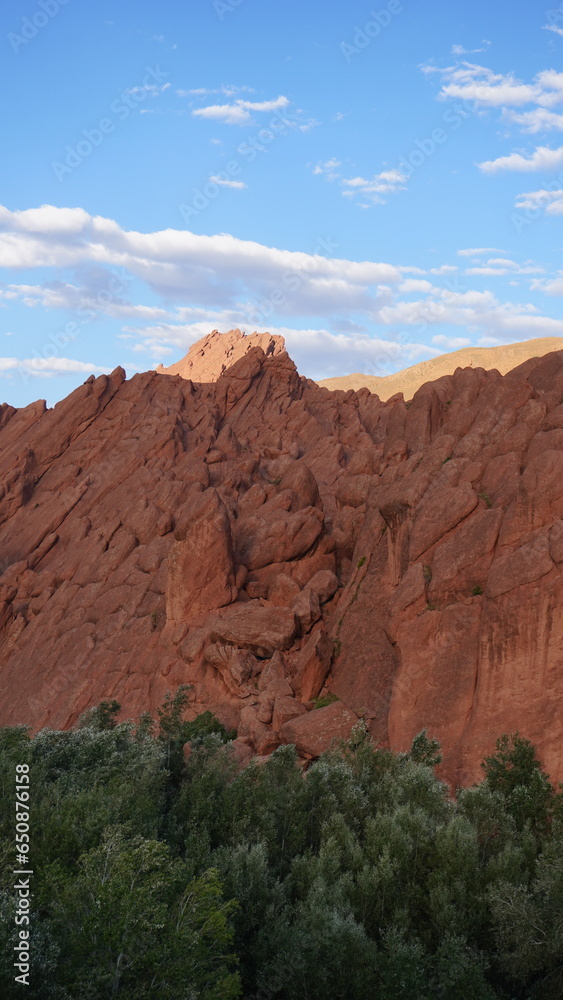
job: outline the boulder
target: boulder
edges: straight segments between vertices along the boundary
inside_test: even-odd
[[[206,622],[206,626],[210,631],[210,641],[242,647],[261,657],[270,657],[276,650],[289,649],[296,634],[296,621],[294,612],[290,609],[266,605],[258,600],[252,600],[245,603],[232,605],[219,612]]]
[[[309,467],[302,461],[295,461],[288,464],[281,478],[279,490],[291,490],[295,496],[297,501],[292,504],[292,510],[320,505],[320,500],[317,482]]]
[[[299,595],[300,591],[299,585],[289,576],[285,573],[279,573],[274,578],[267,591],[267,595],[269,602],[277,606],[282,606],[289,607],[294,599]]]
[[[353,475],[346,474],[338,483],[336,491],[336,498],[343,506],[358,507],[366,502],[372,485],[375,481],[375,477],[363,474]]]
[[[287,678],[286,667],[281,653],[277,650],[265,664],[258,681],[258,687],[260,691],[266,690],[280,694],[292,695],[293,691]]]
[[[308,587],[301,591],[298,595],[292,602],[291,606],[299,622],[302,634],[308,633],[321,616],[319,595]]]
[[[295,698],[285,696],[281,696],[276,698],[273,708],[272,728],[275,732],[279,732],[284,725],[294,719],[305,714],[306,710],[305,706]]]
[[[270,727],[258,719],[257,710],[255,706],[249,706],[242,709],[238,731],[238,737],[247,737],[256,753],[260,755],[264,755],[272,752],[279,744],[279,738]]]
[[[241,695],[244,687],[259,670],[258,660],[249,652],[235,647],[214,642],[209,644],[204,650],[204,659],[206,663],[216,668],[229,690],[236,695]]]
[[[359,718],[339,701],[327,706],[301,715],[287,722],[280,727],[279,738],[282,743],[295,745],[299,754],[313,758],[319,757],[322,753],[338,742],[349,738],[354,726]]]
[[[227,746],[228,751],[236,763],[239,770],[243,770],[247,766],[248,766],[254,757],[254,753],[250,744],[243,738],[237,738],[229,743]]]
[[[321,604],[333,597],[339,587],[339,582],[337,576],[331,570],[319,570],[308,582],[307,587],[317,595]]]
[[[274,563],[294,559],[304,555],[311,547],[322,532],[323,524],[323,514],[315,506],[294,512],[282,509],[270,509],[263,512],[261,508],[254,513],[241,518],[236,522],[235,543],[238,561],[243,564],[251,571]]]

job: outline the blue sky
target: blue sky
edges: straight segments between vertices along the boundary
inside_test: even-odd
[[[44,396],[50,406],[90,375],[122,364],[129,374],[179,359],[196,339],[215,328],[281,332],[301,372],[315,379],[355,371],[385,374],[460,346],[501,344],[543,336],[563,336],[563,8],[453,0],[323,3],[318,0],[206,0],[110,3],[100,0],[24,0],[0,13],[3,137],[0,200],[0,398],[19,406]]]

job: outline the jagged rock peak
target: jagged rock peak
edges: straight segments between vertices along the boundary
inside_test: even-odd
[[[177,375],[195,382],[213,382],[218,380],[225,370],[229,368],[254,348],[261,348],[266,356],[276,356],[285,352],[285,342],[283,336],[271,335],[267,332],[247,335],[237,328],[225,333],[214,330],[191,346],[187,354],[178,362],[168,367],[159,364],[156,370],[158,374]]]

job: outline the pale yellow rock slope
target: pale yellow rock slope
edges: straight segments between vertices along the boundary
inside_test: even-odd
[[[488,370],[497,369],[501,374],[505,374],[531,358],[543,356],[551,352],[563,349],[563,338],[552,337],[534,339],[523,342],[488,348],[468,347],[424,361],[397,373],[382,377],[366,375],[358,373],[322,380],[318,384],[332,390],[346,390],[366,387],[385,401],[398,392],[402,392],[406,400],[412,398],[417,389],[425,383],[453,373],[457,368],[478,367]]]

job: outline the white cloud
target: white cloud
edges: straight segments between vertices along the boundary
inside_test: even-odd
[[[232,180],[222,177],[219,175],[211,175],[209,178],[210,181],[220,186],[236,190],[241,190],[246,188],[247,186],[244,182],[240,181]]]
[[[224,234],[207,236],[171,229],[149,234],[122,230],[112,219],[70,213],[48,206],[35,213],[13,212],[0,208],[0,266],[11,268],[98,266],[122,268],[149,285],[153,290],[170,298],[230,306],[241,299],[259,302],[274,289],[281,289],[285,309],[319,310],[324,316],[329,308],[368,308],[373,298],[369,288],[385,282],[395,284],[402,280],[398,268],[385,263],[349,261],[332,256],[338,248],[336,244],[319,244],[314,253],[279,250]],[[47,233],[45,221],[48,216],[53,220],[52,233]]]
[[[102,269],[90,269],[88,273],[84,273],[84,283],[79,286],[68,282],[52,281],[40,285],[20,284],[9,284],[0,296],[19,301],[30,308],[39,307],[46,309],[61,309],[76,312],[83,323],[89,322],[101,315],[122,319],[133,317],[147,321],[152,321],[167,317],[167,311],[161,307],[147,306],[132,303],[123,297],[126,280]]]
[[[489,174],[504,171],[533,172],[538,171],[549,171],[557,169],[563,166],[563,146],[553,150],[548,147],[538,147],[530,156],[525,156],[519,153],[513,153],[490,161],[486,161],[478,164],[479,168],[485,173]]]
[[[237,105],[230,105],[213,105],[198,109],[192,110],[192,116],[224,122],[230,124],[242,125],[247,123],[251,120],[251,116],[248,110]]]
[[[392,194],[405,189],[408,176],[400,170],[395,168],[384,170],[370,178],[359,176],[344,178],[339,168],[343,165],[335,157],[323,162],[317,163],[313,169],[313,175],[318,176],[325,176],[327,180],[332,181],[338,180],[343,188],[342,195],[351,198],[358,196],[364,200],[356,202],[359,208],[369,209],[375,204],[383,204],[385,200],[384,195]]]
[[[532,290],[538,290],[550,296],[563,296],[563,272],[559,272],[559,276],[548,281],[544,281],[538,280],[532,283]]]
[[[124,92],[131,95],[142,95],[142,98],[149,96],[156,97],[170,88],[171,84],[168,82],[162,85],[154,84],[138,85],[128,89]]]
[[[445,335],[436,335],[432,337],[432,343],[444,347],[448,350],[457,350],[471,345],[470,339],[465,337],[449,337]]]
[[[506,268],[497,268],[484,265],[484,266],[468,268],[463,272],[467,275],[498,276],[502,276],[509,273]]]
[[[0,357],[0,376],[17,371],[36,377],[51,377],[57,375],[73,373],[81,373],[88,374],[110,372],[113,366],[100,366],[87,362],[82,362],[64,357],[54,358],[36,358],[20,359],[13,357]]]
[[[399,291],[407,294],[415,292],[430,292],[434,289],[430,281],[418,279],[408,279],[403,281],[399,287]]]
[[[295,361],[299,371],[310,373],[310,377],[319,379],[356,372],[381,376],[427,358],[439,355],[440,351],[425,344],[385,339],[358,334],[335,334],[323,329],[292,329],[277,326],[269,331],[284,336],[289,354]]]
[[[563,132],[563,112],[557,109],[563,104],[563,72],[553,69],[543,70],[536,74],[531,83],[524,82],[511,73],[499,74],[486,67],[466,61],[454,65],[440,68],[432,65],[425,65],[421,67],[425,74],[439,74],[441,78],[441,88],[438,95],[439,100],[461,99],[472,103],[476,110],[486,111],[491,109],[501,111],[502,121],[518,126],[524,133],[535,134],[552,130]],[[508,154],[478,163],[479,169],[484,173],[553,171],[563,167],[563,146],[554,149],[545,145],[539,145],[531,152],[514,151]],[[462,54],[460,47],[454,47],[456,54]]]
[[[335,180],[341,176],[337,169],[341,166],[341,162],[335,158],[332,158],[324,162],[316,164],[312,171],[315,176],[323,175],[326,176],[328,180]]]
[[[187,89],[177,89],[176,94],[181,97],[196,96],[208,96],[217,94],[221,94],[228,97],[236,96],[236,94],[245,92],[248,93],[254,93],[254,89],[244,85],[241,86],[230,85],[217,88],[204,88],[206,87]]]
[[[0,206],[0,232],[6,223],[10,226],[14,221],[18,231],[31,233],[50,235],[79,233],[91,218],[86,211],[80,208],[61,208],[49,205],[44,205],[39,208],[12,213],[3,206]]]
[[[511,73],[496,73],[487,67],[466,61],[442,68],[427,64],[421,68],[427,74],[438,73],[441,77],[441,88],[438,95],[439,100],[460,99],[472,104],[477,111],[498,110],[501,114],[501,121],[518,127],[523,133],[534,134],[550,131],[563,131],[563,113],[558,109],[563,103],[563,73],[554,69],[543,70],[536,74],[531,83],[524,82]],[[503,171],[522,172],[549,171],[563,167],[563,147],[555,149],[543,145],[537,147],[531,154],[518,151],[476,164],[484,174],[492,174]]]
[[[487,248],[473,248],[461,249],[457,251],[457,256],[468,257],[478,257],[492,253],[503,253],[504,251],[498,248],[485,247]]]
[[[406,188],[407,175],[397,169],[389,169],[381,172],[368,179],[359,176],[347,179],[342,179],[342,185],[347,189],[342,192],[347,196],[352,197],[358,194],[369,199],[370,204],[384,203],[384,195],[393,194]]]
[[[423,331],[429,326],[444,324],[463,327],[468,333],[480,333],[485,336],[495,335],[505,342],[521,339],[544,336],[563,336],[563,321],[541,315],[534,305],[498,301],[492,292],[471,290],[464,292],[436,289],[425,299],[398,302],[382,308],[378,318],[380,322],[392,325],[417,325]]]
[[[508,258],[490,258],[487,262],[488,265],[496,266],[501,267],[512,268],[518,270],[519,266],[516,262]]]
[[[525,275],[538,274],[543,273],[543,268],[530,262],[521,265],[509,259],[501,258],[492,258],[481,265],[468,268],[463,272],[467,275],[480,275],[501,276],[518,274]]]
[[[552,190],[541,189],[536,191],[523,193],[517,196],[515,204],[517,208],[535,210],[543,208],[547,214],[551,214],[556,215],[563,214],[563,189],[560,188]]]
[[[482,47],[473,49],[465,49],[462,45],[456,44],[452,45],[451,54],[455,55],[459,55],[474,54],[485,52],[491,43],[489,40],[483,40]]]
[[[559,36],[563,36],[563,28],[559,27],[556,26],[551,24],[552,25],[547,25],[543,26],[544,30],[548,30],[553,32],[559,35]]]
[[[212,105],[192,110],[192,117],[221,121],[227,124],[242,125],[252,122],[252,112],[269,112],[286,108],[289,104],[288,97],[280,96],[274,100],[258,102],[252,102],[238,98],[233,104]]]
[[[545,108],[539,107],[523,113],[507,112],[505,116],[508,120],[521,126],[523,132],[532,134],[553,129],[563,131],[563,114],[557,114]]]
[[[524,83],[511,73],[499,74],[486,67],[465,61],[460,64],[443,68],[427,65],[422,68],[425,73],[440,73],[442,78],[442,86],[438,96],[440,100],[453,99],[472,101],[479,108],[502,108],[521,107],[529,103],[548,108],[563,102],[563,73],[550,69],[539,72],[534,78],[532,83]]]
[[[73,281],[52,280],[50,270],[44,283],[30,280],[0,286],[0,298],[7,304],[14,299],[28,306],[75,311],[86,307],[132,324],[122,331],[133,336],[131,343],[136,351],[149,350],[151,359],[172,348],[180,355],[189,345],[214,328],[227,330],[237,326],[245,330],[292,329],[291,351],[305,373],[312,373],[299,358],[320,365],[316,350],[330,350],[330,363],[344,370],[361,369],[360,360],[375,364],[371,352],[389,351],[389,366],[401,367],[422,352],[429,357],[436,346],[413,344],[409,329],[419,335],[430,327],[437,336],[497,337],[502,342],[544,335],[563,335],[563,321],[542,314],[536,305],[501,301],[492,293],[459,286],[455,265],[443,265],[433,271],[455,275],[438,287],[426,279],[423,269],[367,260],[355,261],[337,257],[339,247],[326,236],[312,252],[288,251],[223,234],[206,236],[175,229],[146,233],[124,230],[115,221],[74,209],[43,208],[13,213],[0,206],[0,263],[11,269],[72,269]],[[531,261],[518,264],[497,248],[486,247],[459,251],[460,258],[477,258],[480,267],[509,275],[541,274],[541,269]],[[122,285],[109,299],[100,295],[113,271],[117,269]],[[138,301],[143,288],[163,297],[162,305],[143,304]],[[127,283],[132,276],[137,279],[134,303]],[[538,283],[537,290],[557,295],[555,289]],[[368,334],[385,331],[379,339]],[[346,349],[354,363],[346,363]]]
[[[512,74],[495,74],[492,70],[477,64],[464,61],[460,64],[443,68],[427,65],[421,67],[425,73],[440,73],[442,78],[442,86],[438,96],[439,100],[460,99],[474,102],[478,107],[497,108],[509,106],[521,106],[532,102],[536,103],[543,93],[541,84],[524,84]]]

